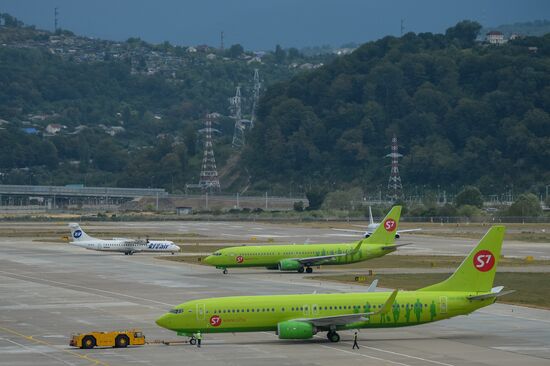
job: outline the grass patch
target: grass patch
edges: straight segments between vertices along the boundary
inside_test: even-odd
[[[504,272],[497,272],[495,279],[495,286],[502,285],[508,290],[512,289],[517,291],[498,299],[499,302],[526,306],[530,306],[550,309],[550,274],[546,273],[526,273]],[[448,274],[434,273],[424,274],[392,274],[372,276],[354,275],[353,274],[343,275],[310,276],[305,278],[316,280],[323,280],[366,285],[370,284],[375,278],[379,278],[379,286],[387,288],[396,288],[408,290],[415,290],[442,281],[448,277]],[[355,281],[356,277],[363,281]]]

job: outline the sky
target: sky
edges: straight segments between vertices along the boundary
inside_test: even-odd
[[[262,50],[273,49],[277,43],[284,47],[309,47],[325,45],[338,46],[349,42],[362,43],[389,35],[399,35],[401,22],[403,18],[405,31],[441,33],[463,19],[476,20],[486,27],[550,18],[550,1],[544,0],[381,0],[220,0],[0,0],[0,12],[7,12],[29,25],[35,25],[40,29],[54,30],[54,7],[59,9],[59,26],[80,35],[112,40],[125,40],[130,37],[139,37],[147,42],[157,43],[168,41],[173,44],[185,46],[203,44],[220,46],[220,32],[224,31],[225,47],[238,43],[250,50]]]

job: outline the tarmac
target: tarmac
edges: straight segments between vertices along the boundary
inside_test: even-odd
[[[352,332],[341,332],[342,343],[329,343],[322,333],[312,340],[298,341],[281,341],[272,333],[205,334],[202,348],[184,344],[166,346],[158,344],[122,349],[107,348],[86,350],[68,347],[70,333],[78,332],[141,328],[149,340],[187,340],[155,325],[154,320],[176,304],[193,299],[216,296],[365,291],[363,286],[309,280],[296,273],[283,273],[261,269],[235,270],[224,276],[220,271],[210,267],[160,260],[149,254],[126,255],[91,251],[60,243],[38,241],[23,234],[19,237],[0,237],[0,365],[180,365],[184,364],[219,365],[326,365],[342,364],[397,365],[550,365],[550,311],[495,303],[470,315],[430,324],[405,328],[362,330],[359,335],[360,350],[352,350]],[[154,232],[177,232],[207,230],[204,235],[222,237],[225,233],[245,237],[265,231],[266,235],[273,234],[272,225],[248,223],[197,223],[193,226],[179,223],[142,223],[141,230],[151,227]],[[422,237],[418,244],[428,252],[446,252],[457,255],[465,254],[476,240],[450,239],[440,247]],[[304,229],[292,226],[286,231],[281,224],[275,232],[287,238],[302,238],[312,233],[322,240],[331,230]],[[517,247],[507,248],[510,244],[505,242],[505,249],[520,256],[529,251],[539,251],[545,256],[550,254],[547,244],[517,243]],[[98,230],[101,225],[114,232],[117,227],[133,227],[126,224],[98,224],[93,227]],[[33,224],[45,227],[51,224]]]

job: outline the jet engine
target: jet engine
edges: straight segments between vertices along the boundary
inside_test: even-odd
[[[302,265],[299,261],[291,259],[284,259],[279,262],[279,263],[278,267],[280,271],[292,271],[297,270],[302,267]]]
[[[286,321],[277,324],[277,332],[279,339],[309,339],[313,337],[317,332],[316,328],[311,324],[306,322],[294,321]]]

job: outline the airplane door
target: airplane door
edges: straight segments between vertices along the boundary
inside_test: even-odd
[[[197,304],[196,307],[196,314],[197,320],[204,320],[205,318],[205,304]]]
[[[310,314],[310,309],[309,305],[304,305],[303,308],[303,315],[305,316],[309,316]]]
[[[441,298],[440,296],[440,313],[442,314],[446,314],[447,312],[448,307],[447,304],[447,298],[446,296],[442,296]]]

